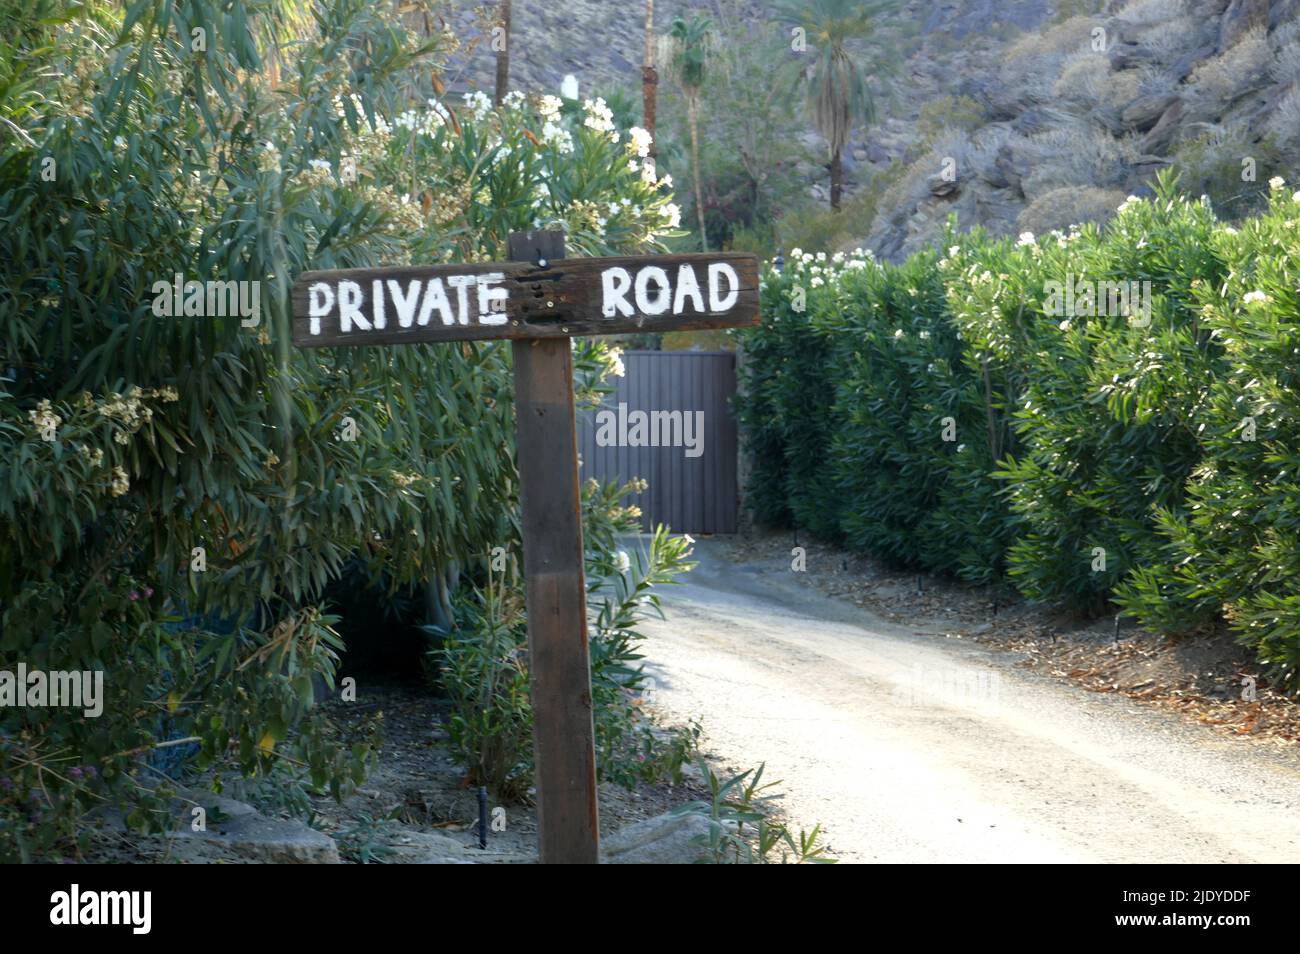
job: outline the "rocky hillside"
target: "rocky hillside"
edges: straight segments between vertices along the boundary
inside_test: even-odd
[[[906,167],[885,194],[869,243],[883,257],[897,258],[938,237],[949,214],[956,213],[963,227],[979,224],[999,233],[1039,232],[1108,217],[1128,194],[1142,194],[1160,168],[1176,166],[1189,190],[1206,193],[1225,214],[1248,211],[1274,174],[1293,179],[1300,131],[1300,2],[1293,0],[1130,0],[1106,5],[1104,13],[1068,15],[1046,4],[1025,3],[1017,10],[1026,31],[1006,42],[968,14],[983,3],[947,3],[926,26],[922,48],[911,60],[914,93],[881,127],[869,131],[856,177],[862,182],[893,161]],[[954,122],[923,139],[919,125],[927,112],[939,117],[946,104]],[[944,23],[972,25],[957,41],[945,40]],[[956,175],[943,175],[948,158]]]
[[[545,3],[538,0],[513,0],[511,22],[512,53],[510,63],[511,88],[557,94],[564,75],[572,74],[579,79],[581,93],[639,84],[643,54],[645,8],[641,0],[566,0],[562,3]],[[470,4],[453,0],[444,14],[456,35],[471,43],[450,72],[452,88],[493,89],[495,80],[495,54],[490,47],[490,27],[498,5],[494,2]],[[665,32],[674,17],[708,5],[697,0],[655,0],[656,31]]]
[[[1274,174],[1292,178],[1300,147],[1300,0],[907,0],[887,26],[889,34],[910,36],[877,125],[858,131],[845,158],[848,189],[878,191],[877,214],[860,239],[883,257],[896,259],[940,237],[947,218],[955,212],[963,229],[980,224],[997,233],[1042,232],[1108,217],[1128,194],[1142,194],[1160,169],[1175,165],[1189,190],[1207,193],[1225,214],[1249,211]],[[565,74],[575,73],[586,92],[620,87],[633,91],[639,82],[644,7],[639,3],[576,0],[559,7],[530,0],[513,0],[511,86],[554,92]],[[453,86],[492,87],[493,56],[485,40],[460,57]],[[675,14],[693,9],[715,16],[718,0],[658,0],[655,25],[662,33]],[[493,3],[449,15],[460,36],[481,35]],[[809,197],[825,201],[824,171],[810,164],[805,170]],[[749,3],[754,17],[770,14],[770,0]],[[872,49],[862,48],[861,59],[874,63]]]

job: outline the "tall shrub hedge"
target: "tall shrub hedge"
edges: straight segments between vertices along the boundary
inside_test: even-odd
[[[760,522],[801,527],[901,566],[951,573],[973,581],[1012,585],[1028,598],[1088,614],[1119,609],[1164,632],[1182,632],[1223,619],[1288,680],[1300,661],[1300,585],[1296,578],[1297,495],[1296,356],[1300,351],[1296,229],[1300,200],[1276,178],[1268,211],[1237,230],[1218,221],[1207,199],[1182,196],[1172,178],[1161,178],[1151,199],[1128,199],[1110,224],[1012,240],[950,230],[944,251],[922,251],[898,265],[794,252],[785,271],[764,274],[764,324],[743,336],[747,355],[740,412],[752,465],[747,499]]]
[[[313,678],[333,679],[341,650],[326,588],[342,574],[429,593],[431,617],[448,624],[459,571],[484,564],[494,547],[515,548],[517,527],[509,348],[480,342],[434,348],[296,350],[291,346],[288,288],[300,270],[499,258],[511,229],[565,228],[573,255],[661,249],[677,218],[668,190],[638,167],[644,142],[613,127],[604,104],[511,94],[498,109],[483,92],[452,98],[430,81],[456,49],[450,32],[413,28],[369,0],[322,0],[309,4],[136,0],[125,4],[0,1],[0,667],[104,673],[104,716],[45,706],[0,708],[0,859],[43,859],[76,851],[83,813],[108,801],[125,805],[131,823],[168,825],[166,780],[145,757],[165,746],[197,747],[199,764],[343,794],[361,779],[371,756],[366,744],[345,745],[313,700]],[[159,289],[179,276],[183,282],[241,283],[260,292],[255,314],[203,313],[159,311]],[[618,360],[605,344],[576,344],[577,389],[589,395]]]

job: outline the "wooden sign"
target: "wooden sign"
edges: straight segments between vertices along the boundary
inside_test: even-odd
[[[373,345],[509,338],[513,340],[517,434],[540,853],[542,863],[597,863],[600,856],[592,702],[570,337],[648,331],[659,332],[752,325],[759,321],[757,262],[753,255],[720,254],[564,259],[563,232],[511,233],[508,263],[308,272],[300,276],[293,289],[294,343],[302,347]]]
[[[293,288],[294,343],[300,347],[410,343],[460,340],[565,337],[744,326],[757,323],[759,295],[756,258],[748,254],[685,254],[670,256],[588,258],[482,264],[308,272],[299,277]]]

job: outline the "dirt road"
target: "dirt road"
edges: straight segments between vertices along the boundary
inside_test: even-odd
[[[656,706],[677,718],[703,716],[706,749],[743,768],[766,761],[768,778],[783,780],[785,814],[797,825],[823,824],[834,853],[845,862],[1293,862],[1300,859],[1300,754],[1228,739],[1117,696],[1093,694],[1017,670],[1014,659],[919,627],[905,630],[799,584],[793,573],[733,565],[721,557],[717,543],[704,539],[696,544],[697,567],[682,585],[662,590],[668,620],[645,624],[647,669],[656,681]]]

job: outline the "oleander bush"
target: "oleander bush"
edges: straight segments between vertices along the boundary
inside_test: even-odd
[[[977,580],[997,579],[1008,516],[995,486],[987,478],[1006,429],[980,367],[970,365],[948,311],[936,254],[922,251],[900,266],[879,265],[867,254],[807,256],[796,249],[783,273],[767,272],[763,282],[764,322],[745,335],[744,388],[738,407],[752,469],[745,500],[759,523],[799,527],[902,566],[956,573]]]
[[[805,529],[900,566],[931,569],[979,582],[1013,585],[1025,597],[1088,615],[1119,610],[1162,632],[1181,633],[1223,621],[1284,680],[1293,680],[1300,657],[1300,598],[1296,559],[1300,433],[1295,430],[1300,293],[1296,292],[1300,197],[1273,179],[1267,212],[1237,229],[1218,220],[1208,199],[1183,196],[1173,176],[1161,176],[1152,199],[1126,199],[1110,223],[1003,241],[950,229],[944,252],[922,251],[898,265],[793,253],[785,271],[764,273],[764,324],[744,334],[743,388],[738,406],[751,466],[746,503],[760,523]]]
[[[171,824],[164,811],[179,752],[193,765],[345,795],[372,763],[369,745],[345,745],[315,699],[313,684],[331,686],[342,650],[328,593],[341,579],[377,581],[397,595],[423,590],[433,622],[452,621],[458,587],[481,577],[493,547],[518,550],[509,348],[484,342],[435,348],[297,350],[291,346],[288,288],[300,270],[500,258],[510,229],[565,228],[571,255],[659,250],[677,222],[670,194],[639,167],[645,137],[613,126],[605,104],[513,95],[498,110],[480,93],[449,99],[431,79],[457,46],[450,32],[419,33],[368,0],[227,4],[204,0],[138,0],[125,4],[2,1],[0,5],[0,543],[0,667],[104,672],[104,717],[48,707],[0,709],[0,859],[45,860],[78,852],[88,808],[117,803],[139,828]],[[248,313],[206,312],[202,293],[171,311],[173,277],[182,281],[246,283]],[[575,343],[579,396],[591,397],[619,360],[604,343]]]
[[[681,768],[694,751],[699,733],[698,725],[667,729],[657,726],[643,704],[653,698],[654,686],[640,666],[638,623],[649,616],[663,616],[656,590],[692,567],[688,542],[659,526],[643,548],[599,550],[589,553],[586,563],[590,620],[589,639],[597,778],[631,788],[639,781],[666,778],[681,782]],[[443,639],[432,653],[437,658],[441,684],[453,705],[448,724],[454,757],[466,770],[469,783],[488,786],[497,797],[524,802],[533,782],[532,709],[522,580],[508,567],[457,604],[463,617],[454,630],[436,633]],[[636,531],[640,514],[612,505],[622,488],[596,486],[593,480],[584,490],[585,503],[593,496],[606,497],[608,519],[595,521],[623,533]]]
[[[1001,403],[1011,411],[1016,444],[1002,455],[994,473],[1019,524],[1007,556],[1008,573],[1027,597],[1094,613],[1104,610],[1115,584],[1133,569],[1159,559],[1153,508],[1180,505],[1186,480],[1202,454],[1193,428],[1205,391],[1218,369],[1218,348],[1201,325],[1193,303],[1196,283],[1220,285],[1223,268],[1208,248],[1215,222],[1208,204],[1178,197],[1167,179],[1155,201],[1129,203],[1104,231],[1091,226],[1057,237],[983,244],[969,256],[963,248],[948,257],[949,306],[965,340],[980,354],[987,354],[1005,382]],[[1075,315],[1055,314],[1047,282],[1075,286]],[[1114,314],[1110,289],[1120,286],[1132,291],[1130,314]],[[1135,305],[1145,298],[1144,283],[1150,282],[1150,314]],[[1078,291],[1098,295],[1095,308]]]
[[[1176,633],[1206,626],[1222,616],[1242,642],[1255,648],[1261,660],[1293,685],[1300,665],[1300,527],[1300,343],[1300,196],[1274,180],[1267,212],[1234,228],[1215,229],[1208,250],[1222,265],[1221,284],[1203,283],[1194,288],[1194,312],[1203,332],[1223,351],[1223,366],[1202,398],[1193,426],[1202,448],[1202,458],[1187,480],[1183,506],[1162,506],[1155,513],[1164,547],[1151,564],[1142,566],[1119,588],[1117,602],[1148,625]]]

